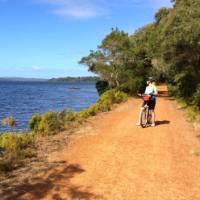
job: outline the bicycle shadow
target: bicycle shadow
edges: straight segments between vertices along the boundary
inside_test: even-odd
[[[157,121],[155,122],[156,126],[168,124],[170,124],[170,121],[168,120],[160,120],[162,121]]]

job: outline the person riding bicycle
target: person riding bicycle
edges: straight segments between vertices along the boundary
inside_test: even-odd
[[[155,125],[155,107],[156,103],[157,89],[155,83],[155,79],[154,81],[153,77],[149,77],[147,81],[147,87],[146,87],[144,95],[148,95],[151,96],[151,97],[148,103],[149,109],[151,111],[152,115],[152,122],[151,126],[154,127]],[[144,108],[145,102],[143,102],[139,115],[139,119],[137,123],[135,124],[139,126],[141,125],[141,118],[142,112]]]

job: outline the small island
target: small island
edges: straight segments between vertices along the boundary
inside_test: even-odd
[[[93,83],[97,82],[100,78],[96,76],[87,76],[83,77],[65,77],[55,78],[49,79],[49,82],[82,82]]]

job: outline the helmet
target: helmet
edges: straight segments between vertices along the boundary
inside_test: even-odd
[[[147,81],[148,81],[152,82],[156,80],[152,77],[148,77]]]

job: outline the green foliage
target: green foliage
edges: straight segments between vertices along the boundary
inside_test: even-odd
[[[155,77],[159,82],[166,82],[171,84],[170,90],[171,94],[175,95],[184,99],[188,102],[192,103],[199,107],[198,97],[199,94],[197,88],[200,83],[200,55],[200,14],[199,10],[200,6],[200,1],[194,0],[173,0],[174,7],[170,8],[161,8],[155,15],[155,21],[137,30],[130,36],[126,33],[117,29],[113,29],[104,39],[98,47],[96,51],[91,51],[90,55],[83,58],[80,63],[87,65],[90,71],[94,72],[99,75],[102,80],[108,81],[110,88],[116,88],[130,94],[134,94],[144,89],[145,77],[150,75]],[[104,110],[109,109],[105,102],[105,106]]]
[[[101,95],[105,92],[105,91],[109,89],[109,83],[106,81],[100,80],[96,82],[96,88],[100,96]]]
[[[40,132],[39,131],[39,125],[42,119],[42,115],[41,115],[37,113],[36,114],[35,113],[29,121],[28,124],[30,129],[34,131],[36,133]]]
[[[67,110],[65,120],[67,122],[71,122],[76,121],[77,115],[79,115],[71,110]]]
[[[53,135],[63,130],[64,130],[65,126],[69,126],[73,125],[77,123],[81,123],[87,119],[88,117],[96,115],[99,112],[105,112],[110,110],[113,104],[119,103],[127,100],[128,96],[128,95],[120,91],[116,90],[109,90],[105,92],[104,92],[99,99],[98,102],[90,106],[90,107],[79,112],[74,112],[70,110],[58,112],[49,112],[43,115],[37,114],[33,115],[31,119],[29,121],[29,126],[32,131],[36,134],[45,135]]]
[[[196,91],[193,96],[193,104],[197,106],[199,111],[200,111],[200,83],[197,87]]]
[[[64,122],[60,119],[59,114],[60,113],[53,112],[49,112],[45,114],[42,117],[41,121],[39,122],[38,127],[39,132],[43,135],[53,135],[61,131],[62,129],[63,131],[64,126]]]
[[[25,134],[5,133],[5,134],[0,135],[0,171],[9,171],[11,170],[20,164],[23,159],[26,158],[35,156],[35,154],[32,148],[34,144],[35,140],[35,136],[33,134],[29,133]]]
[[[145,83],[145,79],[141,78],[137,77],[139,78],[131,79],[130,79],[126,82],[119,86],[119,89],[124,92],[132,95],[139,93],[143,93],[145,84],[144,81]]]
[[[66,122],[76,122],[80,123],[86,120],[88,117],[93,116],[100,112],[106,112],[110,110],[111,110],[113,104],[117,104],[125,101],[128,99],[128,95],[120,91],[116,90],[108,90],[100,96],[99,100],[88,108],[77,113],[71,112],[67,114],[66,118]]]
[[[98,101],[99,104],[106,102],[109,102],[110,104],[111,105],[116,103],[120,103],[126,101],[128,97],[128,95],[120,91],[116,90],[110,90],[106,92],[100,97],[100,99]]]
[[[34,133],[38,133],[44,135],[53,135],[62,130],[63,130],[64,126],[64,122],[66,115],[65,111],[63,111],[59,113],[55,112],[49,112],[43,115],[37,114],[33,115],[31,119],[29,121],[29,126],[32,131],[34,131]]]
[[[176,95],[185,99],[186,100],[191,100],[191,98],[194,93],[195,92],[198,80],[199,79],[196,79],[194,74],[190,72],[183,72],[177,75],[176,76],[175,83],[176,81],[176,89],[177,93]]]
[[[146,49],[139,49],[139,41],[137,44],[136,39],[132,38],[126,33],[117,29],[112,29],[111,33],[107,35],[100,45],[98,47],[97,51],[92,51],[88,56],[81,58],[83,59],[79,62],[88,66],[89,70],[99,75],[101,79],[107,81],[109,88],[121,88],[119,87],[130,79],[138,79],[138,77],[141,79],[145,77],[148,73],[148,71],[151,67],[151,60],[148,54]],[[137,85],[134,86],[137,87]]]

